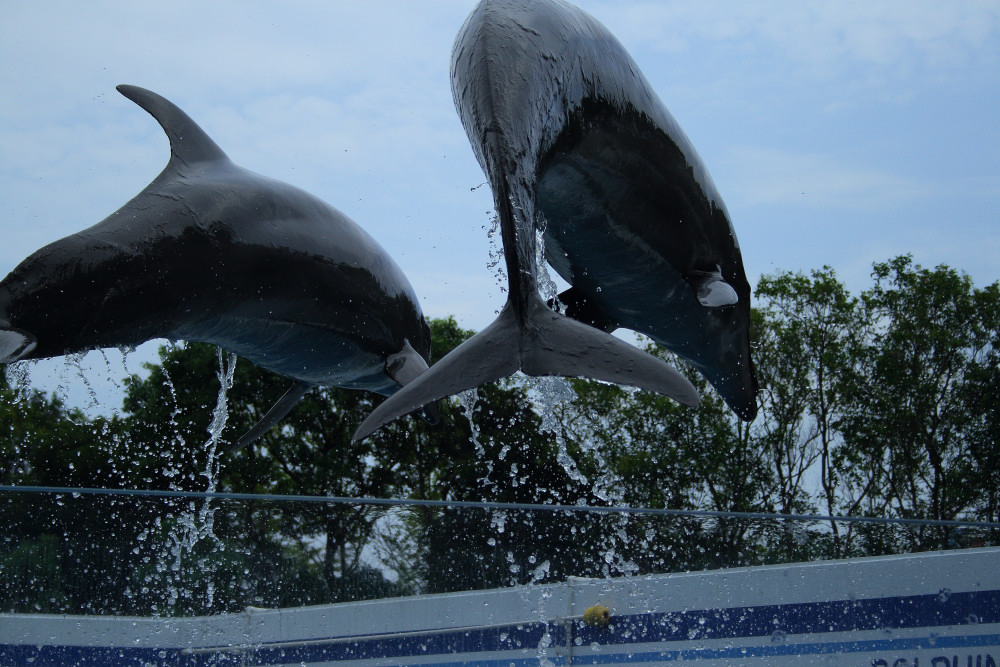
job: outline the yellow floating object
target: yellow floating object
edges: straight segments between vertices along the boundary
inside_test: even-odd
[[[589,606],[584,612],[583,617],[584,622],[591,626],[598,627],[602,627],[608,624],[611,618],[610,610],[606,607],[599,605]]]

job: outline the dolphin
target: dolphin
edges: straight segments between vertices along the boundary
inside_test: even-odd
[[[165,169],[138,195],[98,224],[45,246],[26,258],[0,284],[0,363],[57,356],[104,347],[133,346],[154,338],[212,343],[248,359],[258,366],[296,380],[289,390],[232,449],[247,445],[277,423],[312,386],[323,385],[367,390],[389,396],[428,368],[431,335],[411,286],[402,271],[377,242],[343,213],[304,191],[237,166],[187,114],[163,97],[137,86],[121,85],[117,90],[152,115],[169,138],[171,155]],[[430,422],[436,420],[436,405],[423,411]]]
[[[660,392],[690,406],[698,403],[695,387],[668,365],[608,334],[619,326],[643,333],[687,359],[702,372],[743,420],[755,417],[757,388],[749,350],[749,290],[735,233],[720,196],[692,146],[619,42],[590,15],[560,0],[482,0],[459,31],[452,54],[451,81],[456,106],[477,157],[490,182],[498,212],[509,284],[508,300],[494,323],[435,364],[424,376],[378,406],[354,435],[362,438],[386,422],[427,402],[522,370],[526,374],[588,377]],[[543,234],[545,259],[572,287],[558,297],[567,316],[555,313],[538,295],[536,231]]]

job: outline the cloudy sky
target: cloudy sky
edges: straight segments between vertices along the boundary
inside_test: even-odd
[[[117,83],[137,84],[160,93],[186,110],[239,165],[304,188],[345,212],[378,239],[408,275],[428,316],[454,315],[465,328],[481,329],[504,302],[497,275],[489,269],[492,198],[454,110],[447,76],[453,38],[473,5],[473,0],[224,2],[0,2],[0,276],[40,246],[98,222],[142,189],[164,167],[169,144],[152,118],[113,90]],[[995,0],[951,2],[663,1],[581,0],[578,4],[602,21],[623,42],[700,153],[730,210],[752,285],[764,273],[832,266],[854,291],[868,286],[871,262],[910,252],[925,267],[945,263],[968,272],[980,287],[1000,277],[1000,6]],[[119,359],[88,356],[86,375],[100,396],[123,373]],[[75,396],[78,372],[42,365],[31,371],[36,384]],[[138,371],[143,349],[127,368]]]

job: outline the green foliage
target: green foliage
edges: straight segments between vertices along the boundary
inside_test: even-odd
[[[508,503],[614,505],[717,512],[810,513],[1000,521],[1000,286],[977,289],[968,277],[947,267],[923,269],[905,255],[874,266],[872,287],[855,297],[830,269],[764,276],[757,287],[752,332],[762,409],[753,424],[740,423],[708,385],[684,362],[650,344],[648,348],[685,372],[704,397],[698,409],[688,409],[660,396],[592,381],[541,382],[519,376],[440,403],[442,423],[434,428],[415,418],[403,418],[356,444],[350,434],[382,399],[366,392],[314,388],[276,428],[244,450],[225,452],[290,387],[290,381],[240,360],[227,395],[228,419],[213,459],[209,431],[226,357],[215,348],[194,344],[164,347],[145,377],[128,377],[122,415],[91,419],[34,390],[14,389],[0,376],[0,470],[4,484],[242,492],[306,496],[383,497]],[[769,520],[420,507],[392,511],[352,503],[200,501],[10,493],[2,500],[7,526],[0,544],[0,611],[191,615],[241,610],[247,606],[286,606],[562,580],[568,576],[609,576],[864,555],[1000,543],[997,531]],[[436,360],[473,334],[450,318],[430,321]]]
[[[871,323],[871,333],[857,349],[859,377],[841,430],[847,447],[857,453],[862,468],[883,488],[885,502],[897,516],[936,519],[996,517],[997,507],[981,494],[996,477],[995,438],[989,443],[989,430],[996,425],[996,412],[975,397],[978,392],[995,381],[1000,317],[1000,293],[996,284],[977,291],[969,277],[945,266],[930,270],[915,266],[907,255],[874,266],[875,286],[862,295],[867,321]],[[954,538],[950,529],[922,527],[901,532],[895,539],[904,541],[885,545],[885,550],[947,547]]]

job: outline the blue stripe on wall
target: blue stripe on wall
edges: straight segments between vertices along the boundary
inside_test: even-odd
[[[574,638],[578,637],[586,644],[593,642],[618,644],[760,637],[782,633],[786,635],[816,633],[872,630],[887,628],[913,628],[1000,622],[1000,591],[950,593],[857,600],[849,600],[644,614],[614,618],[610,629],[593,628],[578,622],[574,628]]]
[[[897,654],[904,651],[939,650],[944,654],[958,650],[997,649],[986,654],[1000,661],[1000,634],[862,641],[829,642],[741,647],[631,652],[601,655],[573,655],[572,665],[607,665],[697,661],[709,659],[750,659],[772,657],[866,653]],[[280,657],[276,662],[268,662],[252,652],[245,656],[237,652],[195,656],[183,655],[178,649],[145,649],[129,648],[5,646],[0,645],[0,663],[7,665],[30,665],[41,667],[229,667],[248,665],[262,667],[284,663],[289,659]],[[467,654],[464,660],[458,655],[442,656],[442,662],[425,663],[420,667],[538,667],[538,656],[477,659]],[[564,657],[551,655],[547,657],[555,667],[565,667],[567,663]]]
[[[428,635],[395,638],[361,637],[351,641],[291,648],[260,646],[248,653],[251,665],[352,660],[394,657],[443,656],[534,649],[548,631],[551,646],[566,645],[569,630],[574,644],[587,647],[592,643],[625,647],[632,644],[772,637],[774,644],[746,649],[765,653],[748,653],[737,647],[717,656],[703,651],[669,650],[632,654],[627,662],[670,661],[695,659],[870,651],[927,647],[906,644],[930,639],[885,640],[885,644],[869,642],[841,642],[806,644],[783,644],[783,637],[797,634],[974,625],[980,623],[1000,623],[1000,591],[973,592],[699,610],[617,616],[606,628],[593,628],[577,621],[568,627],[540,622],[483,629],[447,630]],[[67,666],[141,667],[147,664],[182,667],[223,666],[243,664],[237,653],[189,655],[173,649],[44,646],[0,644],[0,664]],[[575,665],[622,661],[614,656],[580,656],[574,658]],[[494,660],[464,662],[448,660],[448,664],[474,664],[489,667]],[[949,638],[954,641],[979,641],[976,636]],[[512,661],[500,660],[504,667]]]
[[[799,643],[774,645],[638,652],[588,656],[573,654],[573,665],[591,665],[625,663],[664,662],[715,659],[729,659],[836,654],[841,655],[855,653],[888,653],[919,650],[938,649],[942,651],[961,649],[989,648],[1000,649],[1000,634],[987,635],[955,636],[928,638],[905,638],[885,640]]]
[[[0,665],[10,665],[40,667],[143,667],[148,664],[161,667],[180,665],[180,651],[176,649],[100,647],[74,646],[51,646],[0,644]]]
[[[987,591],[881,598],[643,614],[615,617],[606,628],[594,628],[576,620],[570,628],[574,642],[585,646],[595,642],[604,645],[681,642],[701,640],[750,638],[801,634],[949,626],[1000,622],[1000,591]],[[567,629],[564,625],[529,624],[462,631],[444,631],[440,634],[394,639],[359,639],[355,642],[280,650],[288,660],[309,662],[461,653],[506,651],[537,646],[547,629],[553,645],[565,645]],[[266,664],[282,661],[265,644],[256,653]]]

